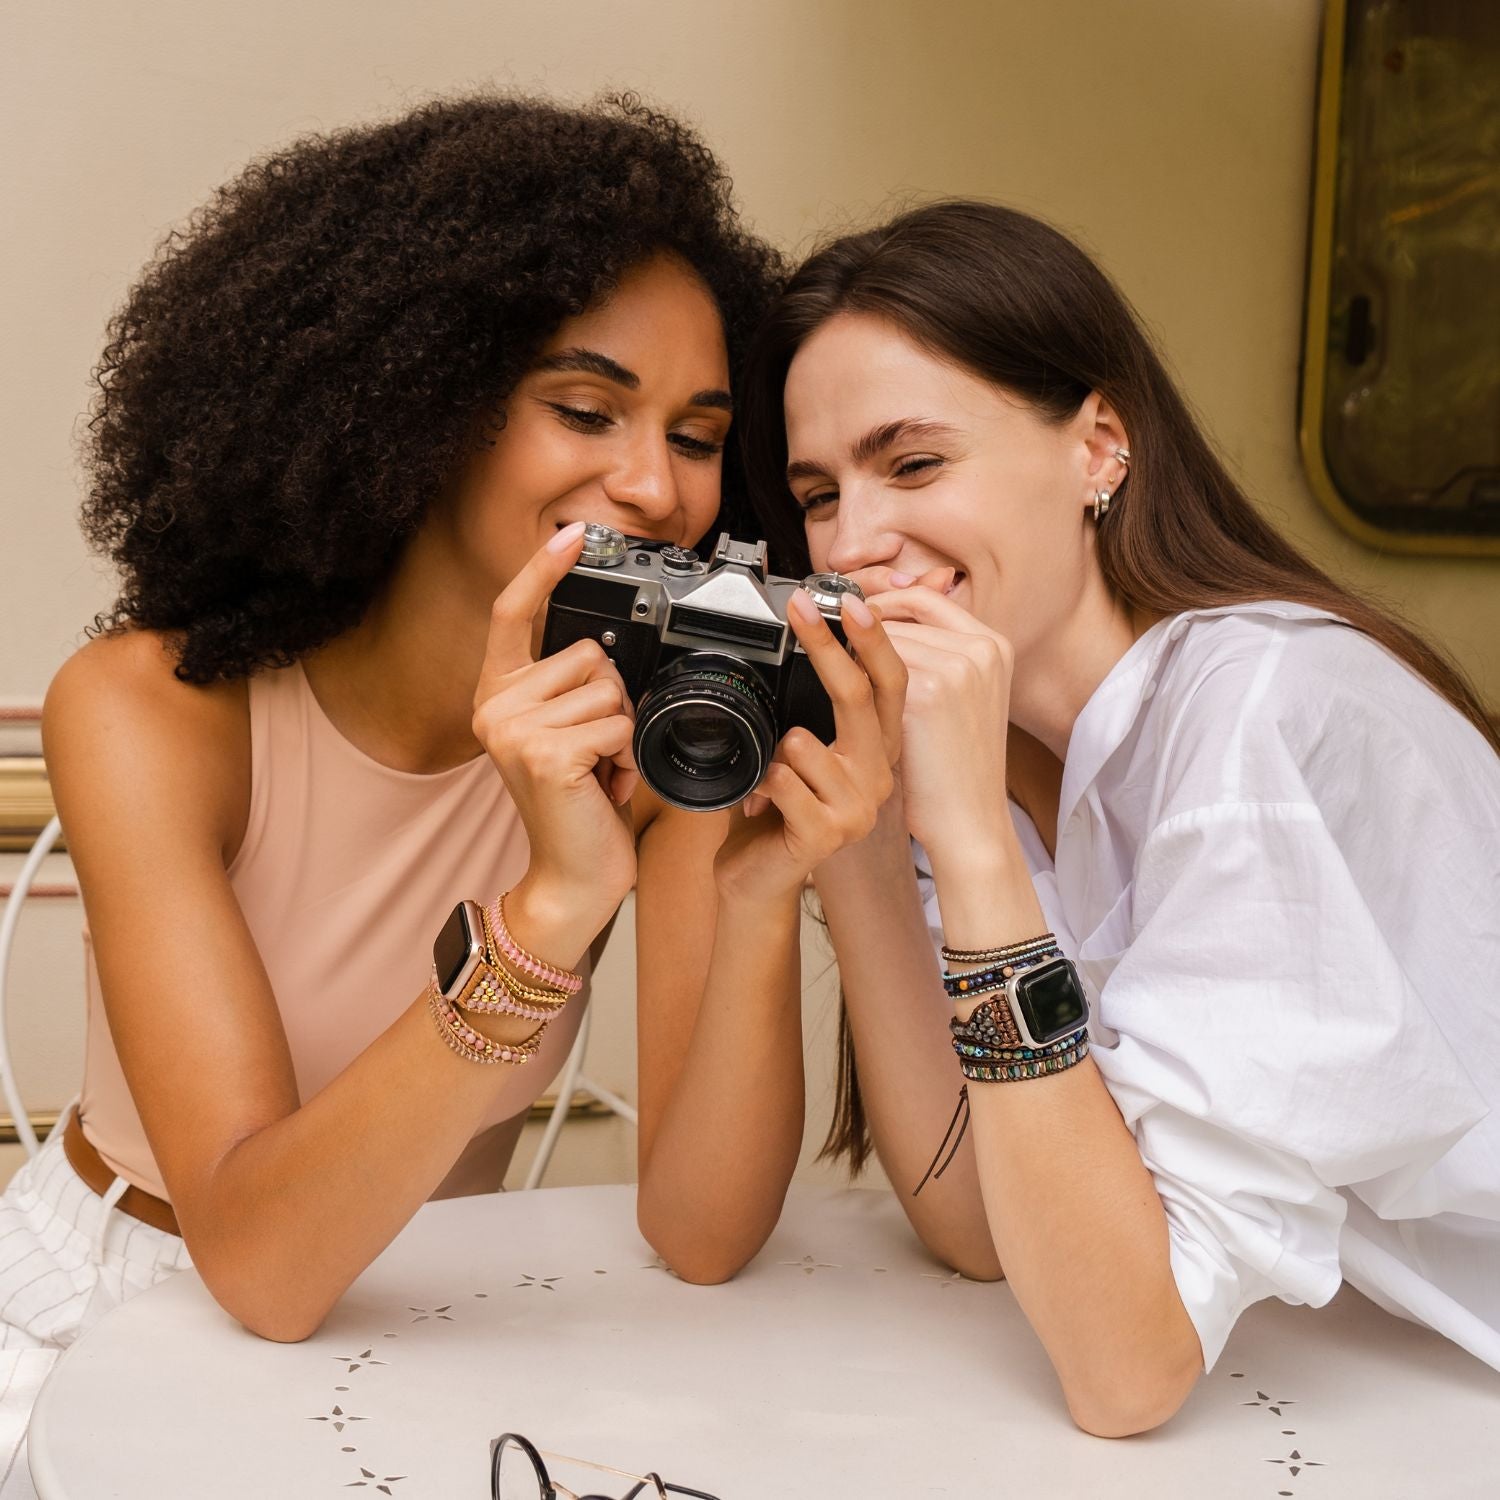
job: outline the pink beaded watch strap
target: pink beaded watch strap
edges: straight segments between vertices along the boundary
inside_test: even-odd
[[[515,1044],[505,1044],[483,1036],[468,1025],[453,1004],[442,995],[435,981],[428,988],[428,1006],[443,1039],[452,1050],[469,1061],[487,1064],[507,1063],[518,1066],[530,1060],[539,1049],[543,1027],[527,1041]]]
[[[508,929],[504,915],[505,894],[501,894],[487,910],[491,935],[499,952],[517,969],[568,995],[577,994],[583,988],[583,979],[579,974],[554,967],[520,947]]]

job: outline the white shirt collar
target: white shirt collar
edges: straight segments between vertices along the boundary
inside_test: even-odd
[[[1136,722],[1144,704],[1153,694],[1172,648],[1196,620],[1228,615],[1257,615],[1286,620],[1324,620],[1339,624],[1348,623],[1329,610],[1290,601],[1255,601],[1190,610],[1165,618],[1142,633],[1094,690],[1075,721],[1066,755],[1059,807],[1058,830],[1065,826],[1078,802]]]

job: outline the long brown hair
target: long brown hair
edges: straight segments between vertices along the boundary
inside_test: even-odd
[[[1500,753],[1500,736],[1459,667],[1400,621],[1331,580],[1266,523],[1212,451],[1124,297],[1085,253],[1057,230],[1017,210],[968,200],[922,206],[874,230],[840,238],[813,256],[795,273],[752,346],[739,416],[751,497],[779,572],[800,577],[809,567],[801,519],[787,489],[783,388],[792,357],[812,332],[840,312],[883,316],[928,349],[1027,401],[1044,420],[1065,423],[1095,391],[1117,412],[1131,445],[1129,480],[1096,534],[1097,556],[1108,584],[1124,605],[1160,614],[1267,599],[1295,601],[1330,611],[1386,648],[1446,698]],[[846,1013],[842,1010],[835,1118],[822,1152],[861,1168],[871,1151]]]

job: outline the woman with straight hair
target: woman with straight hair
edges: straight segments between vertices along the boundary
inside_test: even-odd
[[[946,202],[832,243],[797,270],[754,345],[741,411],[752,493],[781,570],[837,569],[858,579],[909,672],[897,784],[871,835],[820,864],[814,880],[842,972],[845,1050],[829,1150],[859,1168],[873,1146],[927,1245],[968,1276],[1006,1277],[1051,1357],[1074,1421],[1097,1435],[1134,1434],[1169,1418],[1220,1352],[1240,1311],[1261,1297],[1323,1305],[1344,1280],[1500,1368],[1500,767],[1496,733],[1460,672],[1410,630],[1320,573],[1263,520],[1211,450],[1121,294],[1074,243],[1026,214],[976,202]]]

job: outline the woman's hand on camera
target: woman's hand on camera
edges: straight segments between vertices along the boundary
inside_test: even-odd
[[[721,890],[777,897],[800,890],[813,869],[830,855],[868,835],[893,785],[893,769],[901,753],[901,719],[907,672],[879,621],[859,600],[846,597],[841,622],[859,661],[849,655],[806,594],[793,594],[787,617],[832,702],[836,732],[834,743],[825,746],[809,729],[793,728],[782,739],[764,778],[743,804],[745,817],[735,818],[715,866]]]
[[[983,624],[948,595],[953,569],[935,569],[912,582],[871,579],[868,584],[870,608],[881,620],[908,673],[902,736],[902,788],[908,829],[934,857],[959,853],[964,845],[984,847],[990,834],[1002,841],[1013,832],[1005,797],[1005,756],[1014,655],[1010,641]]]
[[[601,926],[623,898],[635,879],[635,844],[629,800],[638,778],[630,750],[635,713],[618,670],[596,641],[580,641],[541,661],[533,659],[533,640],[549,595],[578,559],[582,544],[582,522],[561,531],[529,560],[494,602],[487,650],[475,695],[474,732],[494,761],[520,813],[532,847],[528,881],[578,909],[598,908]]]

